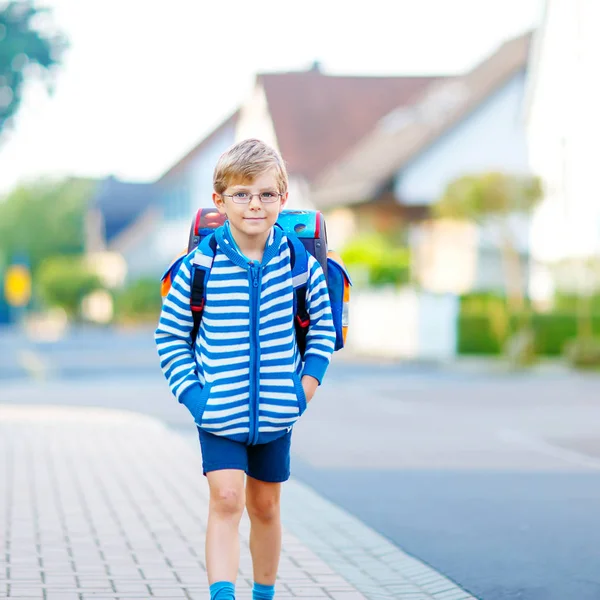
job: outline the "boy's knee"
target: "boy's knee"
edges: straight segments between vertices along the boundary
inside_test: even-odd
[[[279,517],[280,511],[280,503],[278,495],[263,494],[259,495],[251,497],[249,496],[247,500],[247,508],[248,514],[251,519],[256,519],[263,522],[269,522],[274,520]]]
[[[241,516],[244,508],[244,491],[231,487],[224,487],[214,491],[211,495],[211,502],[213,509],[222,515]]]

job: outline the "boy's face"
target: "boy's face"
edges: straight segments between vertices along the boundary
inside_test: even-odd
[[[213,193],[213,201],[220,213],[226,215],[237,241],[238,236],[245,241],[256,241],[265,242],[271,229],[278,219],[279,214],[286,204],[288,196],[287,192],[278,197],[276,201],[270,203],[262,202],[258,195],[268,193],[276,196],[280,193],[274,169],[261,174],[252,181],[232,181],[222,194]],[[243,204],[237,202],[230,196],[241,193],[253,194],[249,202]]]

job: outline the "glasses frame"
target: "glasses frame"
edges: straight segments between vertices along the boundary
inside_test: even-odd
[[[224,193],[220,196],[226,197],[230,197],[234,203],[239,204],[249,204],[252,200],[254,196],[257,196],[262,204],[269,204],[274,203],[284,195],[282,193],[268,192],[264,192],[260,193],[256,193],[252,194],[248,193],[248,199],[243,201],[235,200],[235,194],[226,194]],[[260,196],[265,193],[269,193],[274,194],[274,198],[271,200],[265,202]],[[247,193],[245,192],[236,192],[239,193]]]

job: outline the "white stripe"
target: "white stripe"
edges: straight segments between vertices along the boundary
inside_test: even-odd
[[[294,382],[290,379],[260,379],[260,385],[267,387],[294,387]]]
[[[226,328],[224,327],[243,327],[247,328],[249,325],[249,318],[243,319],[233,319],[225,321],[218,320],[206,318],[203,317],[202,321],[209,326]]]
[[[210,418],[221,418],[228,417],[232,415],[244,413],[248,413],[249,411],[248,405],[240,406],[227,409],[219,410],[213,410],[211,405],[207,404],[206,409],[206,413],[210,412]],[[247,394],[245,395],[238,395],[239,399],[247,398],[250,396]]]
[[[283,323],[285,324],[278,325],[262,328],[258,331],[260,336],[265,336],[277,333],[285,332],[289,332],[292,326],[292,323]]]
[[[204,354],[202,354],[202,360],[203,364],[213,368],[217,367],[228,366],[249,362],[249,358],[248,354],[243,355],[238,357],[233,357],[225,359],[224,358],[218,359],[214,359],[210,358]]]
[[[230,370],[223,370],[219,372],[215,373],[211,375],[211,381],[214,382],[233,378],[235,377],[249,375],[249,368],[242,368],[244,369]]]
[[[205,357],[208,353],[213,354],[222,354],[232,352],[237,352],[249,350],[249,344],[239,344],[228,346],[214,346],[207,343],[203,345],[202,349],[204,352],[202,353]]]
[[[261,372],[266,373],[284,373],[291,374],[289,365],[283,365],[261,366]]]
[[[228,293],[218,292],[216,299],[220,301],[226,301],[248,303],[248,293]]]
[[[193,323],[193,319],[190,314],[187,318],[180,318],[175,314],[167,312],[163,312],[163,319],[167,320],[167,321],[176,323],[181,326],[182,330],[188,329],[191,331]]]
[[[282,304],[286,302],[290,302],[293,301],[293,293],[291,290],[290,292],[274,298],[273,299],[261,304],[260,308],[262,312],[263,311],[270,309],[278,304]]]
[[[281,352],[261,353],[261,359],[267,361],[265,360],[287,359],[292,357],[294,353],[294,349],[289,350]]]
[[[181,384],[177,390],[176,395],[177,399],[178,397],[178,400],[182,393],[195,383],[195,381],[191,380],[184,380]]]
[[[271,321],[287,316],[292,316],[293,310],[291,306],[288,306],[287,308],[277,311],[268,314],[260,318],[260,324],[262,325]]]
[[[299,410],[297,406],[284,406],[260,403],[260,410],[272,412],[282,414],[298,414]],[[260,416],[260,420],[270,418],[266,417]]]
[[[176,313],[181,316],[189,318],[191,315],[191,311],[189,307],[189,302],[187,307],[182,308],[174,302],[167,296],[164,301],[164,306],[169,308],[171,311]]]
[[[185,306],[189,306],[190,302],[190,298],[189,296],[190,290],[189,285],[183,285],[181,286],[188,295],[187,297],[181,294],[173,285],[168,294],[168,296],[172,295],[178,300]]]
[[[208,280],[207,289],[218,288],[243,287],[248,287],[248,280],[240,278],[236,279],[218,280],[211,279]]]
[[[215,266],[212,270],[212,272],[221,275],[236,273],[242,274],[247,272],[236,264],[232,266]]]
[[[304,284],[308,281],[308,272],[305,272],[300,274],[293,277],[292,279],[292,283],[294,288],[298,287]]]
[[[262,422],[270,423],[275,424],[281,424],[285,423],[289,424],[291,420],[292,421],[294,420],[289,417],[281,418],[262,416],[260,418]],[[300,413],[298,408],[295,412],[294,416],[296,416]]]
[[[289,271],[289,265],[285,263],[285,265],[275,270],[271,271],[262,278],[263,284],[266,284],[273,279],[278,277],[286,273],[286,271]]]
[[[265,296],[273,294],[283,289],[289,288],[289,280],[287,280],[271,286],[262,290],[261,294],[261,298],[264,298]]]
[[[227,384],[220,384],[216,385],[211,388],[211,392],[215,393],[220,392],[225,392],[242,389],[248,386],[248,381],[244,382],[240,382]],[[207,373],[207,381],[211,384],[211,379],[210,381]]]
[[[193,264],[210,269],[213,263],[213,257],[205,255],[199,252],[196,252],[192,260]]]
[[[215,431],[216,436],[217,435],[224,436],[230,436],[242,433],[246,433],[250,432],[248,427],[245,428],[236,428],[229,430],[222,430]],[[203,429],[211,430],[214,428],[210,427],[203,427]]]
[[[183,331],[181,329],[172,327],[166,323],[162,322],[161,321],[160,326],[160,330],[167,332],[180,339],[189,337],[189,332]]]
[[[202,328],[203,334],[203,339],[210,340],[233,340],[231,339],[248,340],[248,331],[226,332],[215,332],[215,333],[207,331]]]
[[[310,355],[317,355],[325,357],[328,361],[329,361],[331,357],[331,353],[329,352],[324,352],[318,349],[314,348],[310,348],[309,350],[308,348],[305,354],[305,358]]]
[[[249,314],[249,306],[214,306],[210,307],[208,304],[204,310],[204,315],[211,314]],[[218,299],[221,300],[221,298]]]
[[[242,417],[228,421],[224,423],[213,423],[206,422],[203,414],[202,423],[202,427],[208,429],[215,430],[219,430],[226,429],[234,425],[238,425],[249,422],[249,416]],[[206,415],[207,419],[209,419],[208,415]]]
[[[266,348],[287,344],[292,342],[295,334],[292,332],[290,335],[277,339],[265,341],[261,341],[260,345],[261,349]]]
[[[263,426],[259,427],[259,432],[272,432],[281,431],[285,429],[287,429],[287,427],[278,427],[272,426],[262,427]]]
[[[182,340],[178,339],[173,340],[172,336],[170,334],[168,337],[169,341],[163,341],[156,343],[159,350],[159,355],[168,349],[175,348],[184,350],[187,348],[189,351],[189,344]]]

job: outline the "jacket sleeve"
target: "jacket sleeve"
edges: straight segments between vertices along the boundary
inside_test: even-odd
[[[309,254],[308,261],[308,267],[309,275],[307,285],[306,302],[310,323],[307,335],[303,374],[312,376],[321,383],[328,367],[334,350],[336,336],[333,321],[327,286],[323,271],[319,263],[313,256]]]
[[[188,408],[194,416],[199,405],[202,386],[197,376],[195,359],[191,337],[193,322],[192,312],[190,306],[191,282],[191,264],[193,253],[184,259],[178,272],[164,301],[155,335],[155,339],[161,368],[171,390],[178,400]]]

